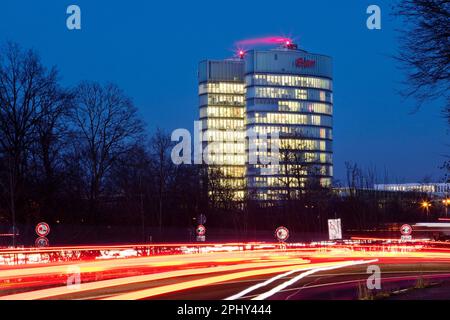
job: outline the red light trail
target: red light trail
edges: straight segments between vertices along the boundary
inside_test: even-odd
[[[100,255],[84,260],[53,262],[49,263],[45,260],[32,264],[5,265],[0,267],[0,300],[27,299],[69,299],[73,298],[96,299],[145,299],[177,294],[195,292],[203,287],[230,285],[237,286],[232,298],[237,300],[255,289],[264,289],[266,293],[259,293],[258,299],[265,299],[280,294],[302,279],[317,273],[372,263],[408,268],[426,264],[439,264],[445,273],[435,275],[447,278],[450,267],[450,244],[439,242],[402,243],[387,239],[383,242],[378,239],[374,242],[370,240],[347,241],[339,244],[329,242],[307,243],[289,243],[285,248],[275,243],[180,244],[68,247],[33,249],[0,250],[0,255],[21,254],[38,254],[43,256],[73,250],[81,252],[85,250],[103,252],[103,251],[150,252],[149,256]],[[72,265],[77,267],[81,282],[76,289],[69,288],[66,284]],[[245,286],[245,279],[259,279],[256,285]],[[214,291],[205,290],[206,299]],[[155,248],[165,249],[155,253]],[[292,277],[280,284],[279,281]],[[399,281],[407,279],[399,276]]]
[[[237,49],[237,56],[241,59],[243,59],[245,55],[248,50],[257,46],[277,45],[278,46],[291,47],[293,44],[293,40],[289,38],[280,36],[269,36],[265,37],[241,40],[236,42],[235,46]]]
[[[250,47],[261,45],[288,45],[292,43],[292,39],[286,37],[276,36],[269,36],[267,37],[255,38],[251,39],[247,39],[238,41],[235,43],[237,47],[241,48]]]

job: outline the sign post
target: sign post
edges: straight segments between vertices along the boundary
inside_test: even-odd
[[[205,233],[206,235],[206,227],[204,225],[200,224],[199,224],[196,229],[196,233],[197,235],[196,240],[200,242],[204,242],[206,238]]]
[[[36,235],[37,233],[38,237],[35,241],[35,246],[38,247],[48,247],[49,245],[49,240],[45,237],[50,233],[50,229],[49,225],[45,222],[41,222],[36,225],[35,229]]]
[[[403,224],[400,229],[401,235],[401,242],[405,242],[413,240],[412,239],[412,229],[411,225],[407,224]]]
[[[341,219],[328,219],[328,226],[329,236],[329,240],[338,240],[342,239],[342,234]]]
[[[201,214],[197,217],[197,221],[200,225],[204,225],[206,222],[206,215],[202,214]]]

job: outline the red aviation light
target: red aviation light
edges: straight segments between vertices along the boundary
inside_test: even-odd
[[[298,48],[297,44],[293,43],[292,41],[288,39],[288,40],[285,41],[284,47],[288,49],[295,50]]]
[[[245,55],[245,51],[243,50],[239,50],[238,54],[240,59],[243,59]]]

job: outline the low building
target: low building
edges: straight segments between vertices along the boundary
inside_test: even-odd
[[[426,194],[432,196],[442,197],[446,197],[450,195],[450,183],[405,183],[403,184],[375,184],[374,187],[375,190],[385,191],[406,192],[417,192]]]

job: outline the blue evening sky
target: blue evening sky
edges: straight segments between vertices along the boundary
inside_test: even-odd
[[[381,176],[386,167],[395,182],[421,181],[427,175],[438,181],[443,174],[438,168],[448,151],[448,128],[441,116],[439,102],[431,103],[412,115],[414,101],[405,101],[397,93],[403,78],[391,56],[398,48],[396,29],[399,25],[389,14],[392,1],[377,0],[265,1],[156,1],[28,0],[2,0],[0,7],[0,42],[11,40],[38,50],[46,65],[58,65],[64,86],[74,85],[81,80],[113,81],[119,84],[134,100],[151,131],[158,126],[170,131],[180,127],[192,129],[194,120],[198,117],[196,76],[198,61],[207,58],[226,58],[232,56],[235,42],[243,39],[274,35],[293,36],[302,49],[332,56],[334,60],[334,93],[335,103],[334,130],[335,174],[338,179],[345,180],[345,161],[352,161],[364,166],[376,166]],[[82,31],[69,31],[66,27],[66,7],[72,4],[80,5],[82,14]],[[382,30],[369,31],[366,27],[366,7],[371,4],[378,4],[382,10]]]

